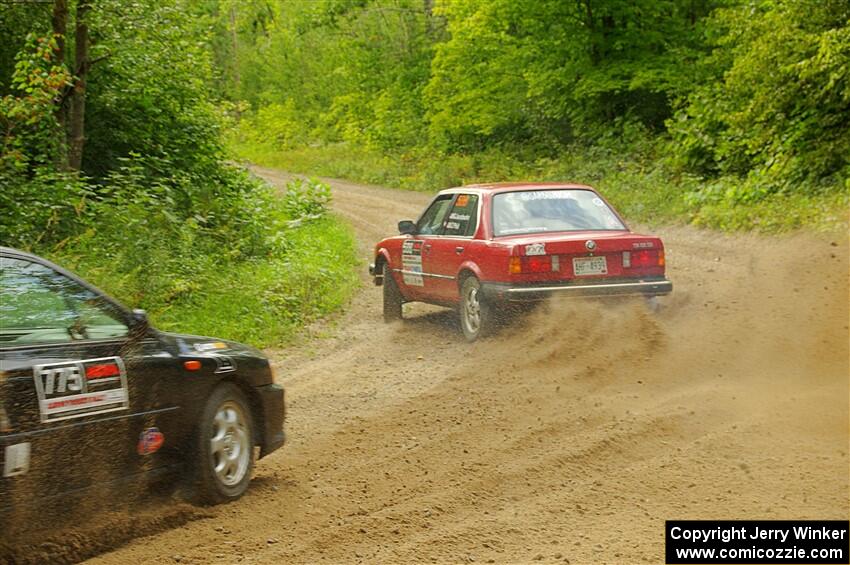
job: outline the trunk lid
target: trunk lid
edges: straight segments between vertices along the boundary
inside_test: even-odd
[[[632,233],[628,231],[582,231],[527,235],[500,239],[502,243],[512,245],[511,255],[520,258],[521,272],[513,272],[520,280],[543,281],[573,279],[638,278],[664,275],[664,264],[663,245],[660,238]]]

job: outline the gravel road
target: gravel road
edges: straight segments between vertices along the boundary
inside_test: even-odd
[[[259,463],[250,493],[236,503],[199,512],[178,504],[134,519],[132,540],[94,558],[91,563],[462,563],[663,563],[664,519],[846,519],[848,515],[848,249],[846,237],[725,235],[683,227],[657,228],[667,247],[668,272],[676,287],[659,314],[651,314],[641,302],[556,302],[541,308],[493,337],[471,345],[463,342],[452,311],[407,304],[404,323],[387,326],[380,319],[380,291],[364,275],[373,243],[394,230],[397,219],[417,217],[430,195],[332,181],[335,212],[354,227],[363,259],[364,283],[346,312],[316,325],[293,347],[269,352],[289,398],[288,445]],[[289,176],[277,170],[257,168],[256,173],[280,186]]]

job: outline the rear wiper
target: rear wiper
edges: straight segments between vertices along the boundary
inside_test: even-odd
[[[89,339],[89,337],[86,326],[82,322],[80,318],[76,318],[71,326],[66,328],[69,335],[73,340],[85,339]]]

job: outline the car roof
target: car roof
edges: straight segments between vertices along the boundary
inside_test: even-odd
[[[13,248],[2,246],[0,246],[0,254],[10,254],[27,258],[34,259],[44,262],[44,259],[36,255],[29,252],[24,251]]]
[[[595,191],[592,187],[583,184],[559,182],[501,182],[499,183],[479,183],[446,189],[440,192],[440,194],[470,190],[481,193],[494,193],[515,191],[523,189],[528,190],[551,189],[579,189]]]

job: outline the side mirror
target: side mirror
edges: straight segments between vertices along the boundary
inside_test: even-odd
[[[416,233],[416,227],[415,223],[409,220],[403,220],[398,222],[398,230],[401,235],[411,235]]]
[[[131,324],[130,329],[133,334],[146,334],[150,327],[146,311],[141,309],[133,309],[131,316]]]

